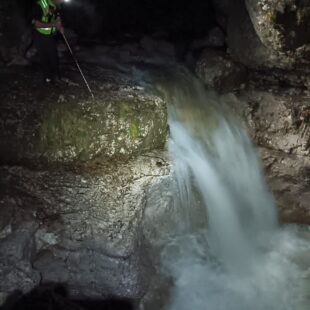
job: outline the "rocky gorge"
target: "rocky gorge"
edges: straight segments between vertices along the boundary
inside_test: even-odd
[[[112,297],[129,300],[138,309],[164,309],[166,284],[157,278],[158,259],[156,250],[168,229],[177,198],[174,187],[173,164],[165,147],[169,132],[167,117],[168,101],[155,84],[153,77],[186,67],[194,73],[211,92],[211,97],[237,118],[249,134],[257,148],[269,186],[274,194],[281,224],[310,224],[310,112],[309,55],[310,39],[309,22],[310,8],[307,1],[284,0],[276,1],[266,0],[262,1],[240,0],[234,1],[214,0],[212,4],[216,21],[205,35],[180,45],[179,39],[164,33],[145,34],[138,39],[98,42],[90,46],[76,43],[75,52],[81,62],[95,94],[95,101],[90,98],[63,44],[59,46],[62,70],[69,79],[66,83],[41,87],[37,66],[23,66],[32,62],[32,49],[25,56],[24,47],[29,37],[29,28],[16,29],[15,36],[26,38],[19,42],[6,38],[10,20],[0,18],[0,127],[0,303],[4,305],[8,297],[15,291],[26,294],[36,287],[48,283],[60,283],[66,285],[72,300],[104,300]],[[0,15],[8,12],[9,2],[2,1]],[[80,36],[72,33],[72,42]]]

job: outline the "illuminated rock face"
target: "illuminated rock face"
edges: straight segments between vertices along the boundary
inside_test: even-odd
[[[155,149],[163,148],[166,140],[167,130],[166,104],[162,99],[138,86],[115,85],[116,90],[102,91],[95,101],[78,99],[74,100],[61,100],[64,96],[60,95],[58,98],[52,94],[39,102],[33,101],[27,103],[17,102],[13,109],[11,101],[1,105],[1,144],[0,158],[3,163],[10,163],[27,162],[33,165],[41,163],[72,163],[85,162],[98,158],[112,159],[119,158],[127,159],[132,156]],[[19,109],[19,113],[14,113],[15,109]]]
[[[163,147],[166,138],[167,126],[165,104],[160,98],[129,90],[125,91],[124,98],[99,99],[94,102],[65,104],[57,105],[50,105],[48,109],[43,112],[43,116],[38,133],[40,141],[34,146],[39,157],[43,156],[49,162],[61,162],[84,161],[90,160],[96,157],[104,157],[109,158],[122,157],[127,158],[133,155],[142,153],[157,148]]]

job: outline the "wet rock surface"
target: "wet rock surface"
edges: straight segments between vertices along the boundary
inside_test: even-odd
[[[309,18],[310,16],[310,5],[308,1],[282,0],[278,1],[264,0],[257,1],[253,0],[246,0],[245,3],[256,32],[262,43],[266,46],[271,48],[276,51],[283,51],[294,50],[301,48],[310,43],[310,35],[308,30],[310,26]]]
[[[309,225],[310,221],[310,158],[307,156],[299,156],[286,154],[282,152],[261,148],[259,152],[264,164],[267,180],[273,193],[274,193],[279,214],[279,219],[281,223],[293,223]]]
[[[103,299],[112,296],[138,300],[144,295],[150,280],[151,267],[145,250],[141,225],[146,199],[145,193],[151,184],[168,173],[166,160],[162,150],[166,140],[167,128],[166,103],[149,89],[141,86],[130,74],[130,70],[125,72],[87,66],[85,71],[97,99],[91,100],[78,75],[70,65],[61,70],[70,79],[68,83],[58,83],[54,85],[42,85],[38,71],[34,68],[3,67],[0,78],[10,83],[1,84],[1,118],[0,215],[0,288],[1,304],[15,289],[25,293],[42,283],[66,283],[71,297]]]
[[[54,86],[44,86],[31,76],[31,67],[28,72],[22,71],[24,75],[15,80],[15,76],[9,86],[2,84],[1,122],[0,120],[1,134],[0,160],[4,163],[10,163],[31,162],[32,165],[38,163],[67,163],[87,161],[97,157],[113,158],[118,157],[128,158],[133,155],[162,147],[165,143],[167,130],[166,107],[162,99],[129,80],[129,79],[114,72],[103,71],[99,74],[104,75],[105,84],[93,84],[97,90],[95,100],[83,97],[84,85],[80,82],[81,91],[78,86],[66,87],[64,82],[56,92]],[[0,73],[10,78],[11,69],[7,69]]]
[[[310,149],[309,104],[309,95],[307,91],[299,89],[273,88],[265,89],[253,85],[248,89],[243,91],[238,94],[230,94],[223,100],[230,103],[230,105],[243,121],[245,126],[258,148],[259,155],[261,159],[269,185],[275,197],[279,213],[280,222],[285,223],[310,224],[310,188],[309,182],[310,174],[310,160],[309,153]]]
[[[288,70],[301,69],[304,73],[309,71],[309,35],[307,31],[296,30],[299,28],[306,29],[308,21],[305,17],[308,13],[308,5],[305,1],[301,6],[294,1],[244,1],[238,1],[232,6],[227,18],[227,44],[231,55],[238,61],[253,69],[262,68],[280,68]]]
[[[254,142],[262,150],[260,154],[264,164],[269,184],[275,195],[278,206],[281,222],[310,223],[309,212],[310,208],[309,201],[309,131],[309,82],[308,73],[310,69],[308,53],[309,45],[309,31],[304,30],[309,28],[309,1],[257,1],[245,0],[233,1],[215,0],[214,5],[217,15],[218,24],[226,31],[227,57],[243,64],[248,70],[248,77],[244,87],[228,95],[223,101],[235,110],[244,123]],[[218,73],[223,72],[221,60],[209,64],[211,57],[205,57],[206,69],[201,64],[201,58],[196,62],[196,73],[201,80],[208,85],[214,80],[214,72]]]
[[[147,255],[142,248],[143,236],[140,226],[145,203],[145,192],[150,184],[168,173],[166,159],[159,153],[151,153],[126,163],[95,163],[91,166],[73,170],[45,170],[35,171],[15,166],[1,166],[0,224],[1,230],[0,242],[1,252],[1,280],[0,292],[11,293],[15,288],[27,292],[39,283],[53,282],[58,283],[67,283],[72,296],[89,297],[120,296],[138,300],[143,295],[148,284],[149,264]]]
[[[284,152],[288,154],[295,154],[301,156],[309,156],[310,139],[309,116],[310,111],[309,96],[307,92],[292,89],[288,90],[257,90],[244,91],[237,97],[247,105],[242,112],[248,123],[252,137],[259,145],[276,150]]]

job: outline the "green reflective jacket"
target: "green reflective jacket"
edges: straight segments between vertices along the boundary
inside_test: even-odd
[[[41,7],[43,15],[42,13],[42,16],[41,21],[45,23],[48,23],[53,22],[56,20],[56,16],[55,12],[56,10],[56,6],[49,0],[38,0],[37,3]],[[55,33],[56,32],[56,28],[54,27],[47,27],[45,28],[36,28],[39,32],[45,35],[50,35]]]

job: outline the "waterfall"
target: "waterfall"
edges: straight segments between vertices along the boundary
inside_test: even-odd
[[[168,144],[169,152],[174,163],[173,169],[177,187],[178,198],[175,205],[175,214],[178,218],[178,224],[173,235],[168,241],[161,254],[162,267],[165,273],[174,280],[167,309],[172,310],[305,310],[310,308],[305,299],[305,271],[293,260],[298,254],[309,249],[306,242],[297,238],[294,231],[280,228],[272,195],[266,185],[255,150],[247,134],[226,106],[220,103],[217,96],[207,91],[190,75],[184,72],[179,75],[175,84],[167,83],[160,87],[169,103],[169,118],[170,136]]]

